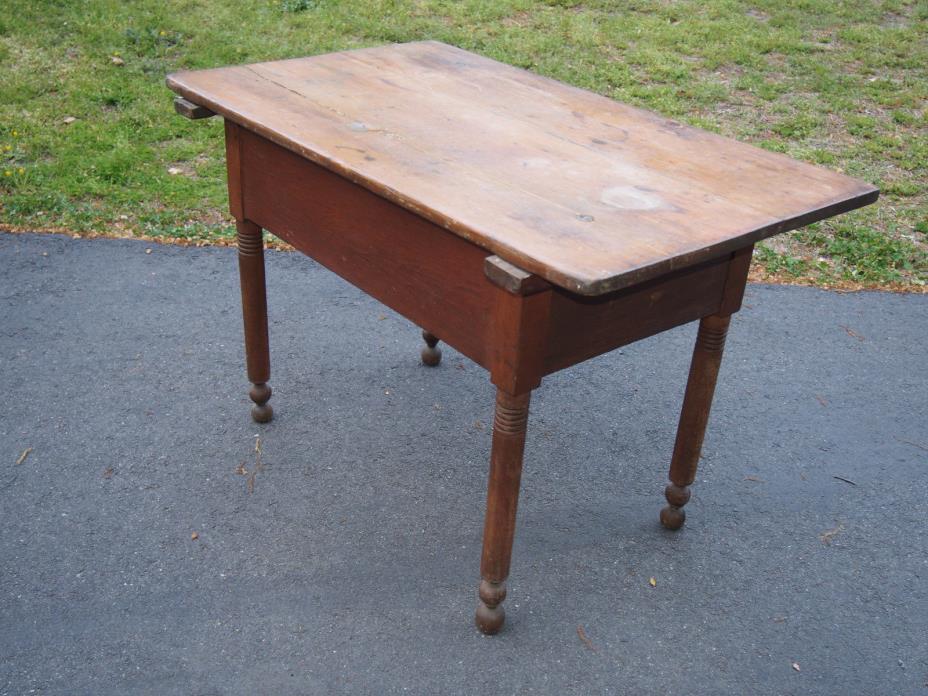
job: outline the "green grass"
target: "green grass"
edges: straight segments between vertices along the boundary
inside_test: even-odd
[[[193,122],[174,116],[163,76],[174,70],[281,58],[400,41],[434,38],[728,135],[879,184],[884,193],[879,204],[764,243],[756,258],[767,272],[808,282],[925,287],[928,273],[928,2],[801,0],[612,1],[530,0],[274,0],[258,2],[179,0],[11,0],[0,17],[0,222],[20,226],[210,239],[230,235],[224,188],[222,129],[219,119]]]

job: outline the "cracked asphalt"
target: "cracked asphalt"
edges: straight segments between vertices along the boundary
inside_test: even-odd
[[[488,639],[473,628],[493,397],[486,373],[447,347],[437,370],[419,365],[419,330],[301,255],[267,252],[275,422],[260,427],[248,418],[234,249],[165,247],[138,241],[0,234],[0,668],[0,694],[928,694],[928,368],[928,295],[840,294],[799,287],[751,286],[732,327],[686,528],[677,534],[660,529],[658,517],[695,327],[682,327],[546,378],[533,399],[505,632]]]

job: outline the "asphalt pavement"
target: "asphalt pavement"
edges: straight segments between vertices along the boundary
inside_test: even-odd
[[[275,421],[261,426],[249,420],[234,249],[165,246],[137,241],[0,233],[0,694],[928,694],[928,296],[752,285],[732,326],[686,528],[674,534],[657,523],[695,326],[682,327],[548,377],[533,399],[505,631],[484,637],[473,627],[493,398],[486,372],[447,347],[439,368],[421,366],[418,329],[300,254],[267,252]]]

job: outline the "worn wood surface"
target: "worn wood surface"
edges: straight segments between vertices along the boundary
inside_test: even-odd
[[[872,202],[878,193],[872,185],[700,130],[434,41],[357,50],[298,59],[172,74],[166,82],[181,96],[244,126],[454,232],[523,269],[571,291],[591,295],[604,293],[750,245],[752,241]]]
[[[551,287],[548,282],[536,275],[527,272],[494,255],[487,257],[484,266],[485,273],[492,282],[511,293],[521,295],[527,295],[546,290]]]

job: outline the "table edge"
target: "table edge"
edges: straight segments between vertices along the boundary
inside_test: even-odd
[[[165,77],[166,86],[179,95],[323,167],[389,201],[485,249],[489,255],[495,255],[568,291],[585,296],[596,296],[610,293],[725,254],[755,243],[773,235],[797,229],[812,223],[871,204],[879,198],[879,189],[871,184],[848,176],[848,181],[859,184],[859,191],[838,196],[820,205],[793,216],[774,220],[760,227],[754,227],[714,245],[701,246],[611,275],[584,277],[566,274],[539,261],[502,242],[490,238],[471,227],[460,223],[425,204],[409,197],[381,181],[362,175],[351,167],[335,158],[305,147],[299,143],[253,121],[222,104],[199,94],[181,81],[184,74],[212,69],[172,72]]]

